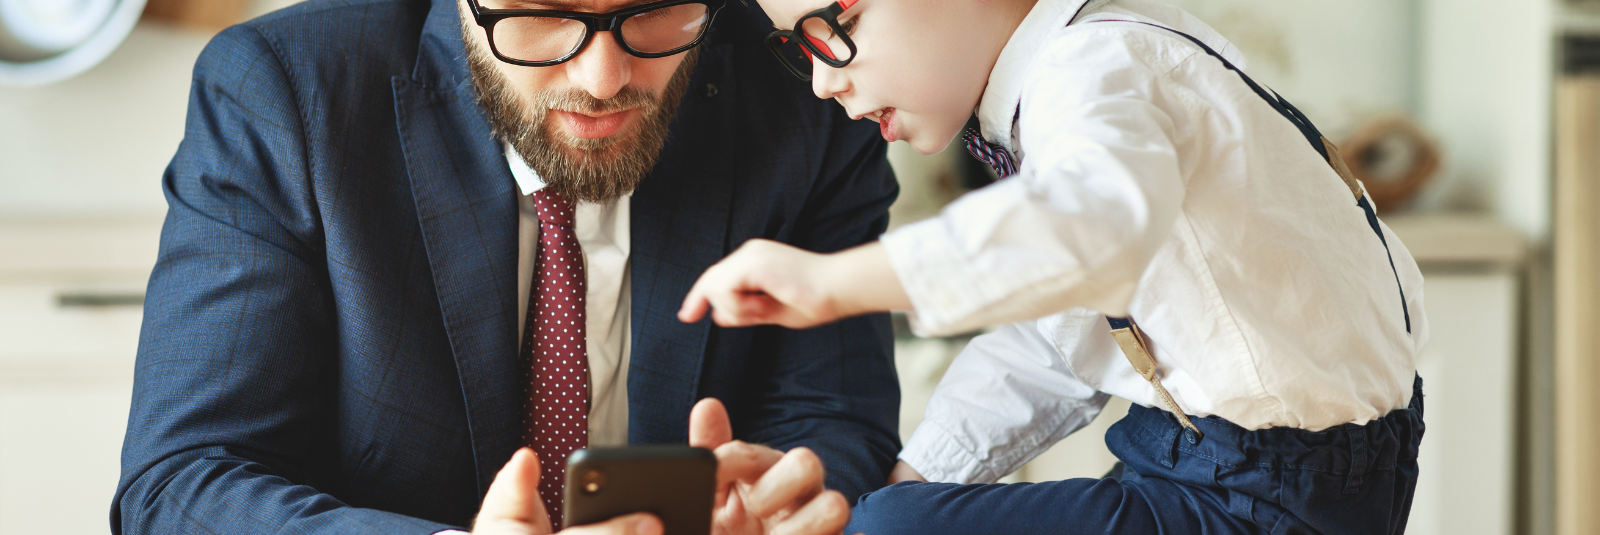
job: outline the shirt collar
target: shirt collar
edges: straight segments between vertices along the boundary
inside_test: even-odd
[[[531,168],[510,143],[503,143],[505,155],[508,165],[522,195],[527,196],[543,188],[545,184],[541,177]]]
[[[510,143],[502,142],[506,159],[510,170],[521,194],[519,198],[525,201],[523,205],[523,209],[531,211],[532,202],[529,196],[545,187],[546,183],[535,170],[531,168]],[[632,191],[617,200],[606,203],[607,209],[614,209],[619,206],[623,209],[627,209],[629,199],[631,199]],[[575,206],[582,209],[595,204],[588,201],[578,201]],[[628,247],[624,246],[625,252]]]
[[[1065,26],[1080,12],[1088,12],[1091,4],[1103,4],[1108,0],[1038,0],[1007,42],[992,70],[978,108],[978,115],[984,139],[991,143],[998,144],[1015,153],[1011,137],[1020,99],[1024,72],[1038,50],[1055,30]]]

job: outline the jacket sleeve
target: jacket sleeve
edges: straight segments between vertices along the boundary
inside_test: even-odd
[[[330,385],[336,339],[328,273],[299,110],[285,70],[262,35],[242,25],[221,33],[203,52],[195,69],[184,139],[162,180],[169,208],[162,233],[158,261],[150,279],[137,358],[133,399],[123,451],[121,477],[110,512],[112,533],[434,533],[449,526],[382,511],[352,507],[315,487],[321,470],[313,460],[334,401]]]
[[[899,389],[893,362],[893,331],[887,314],[874,314],[802,331],[762,326],[752,346],[753,354],[744,389],[747,406],[734,408],[736,432],[743,438],[785,450],[802,446],[815,450],[826,464],[828,487],[842,492],[853,503],[858,495],[883,486],[900,446],[898,435]],[[887,228],[889,207],[899,191],[886,157],[887,147],[871,122],[850,121],[837,112],[820,179],[815,183],[787,241],[797,247],[820,252],[832,252],[875,240]]]
[[[923,420],[899,456],[930,481],[958,483],[991,483],[1016,470],[1063,438],[1093,421],[1109,400],[1109,395],[1096,391],[1075,376],[1051,338],[1064,339],[1070,351],[1105,351],[1112,341],[1097,327],[1105,321],[1100,315],[1082,308],[1042,320],[1009,324],[972,340],[950,365],[931,397]]]

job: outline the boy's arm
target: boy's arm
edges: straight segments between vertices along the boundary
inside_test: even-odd
[[[898,436],[899,392],[894,368],[892,327],[886,314],[858,316],[822,327],[800,330],[770,327],[759,328],[751,345],[752,357],[744,374],[742,402],[730,405],[741,438],[786,450],[801,446],[814,450],[827,466],[827,487],[841,491],[853,503],[858,495],[882,486],[900,445]],[[794,246],[813,251],[832,252],[871,241],[884,231],[898,187],[885,157],[887,148],[872,122],[846,120],[838,110],[821,173],[785,240]]]
[[[990,483],[1012,472],[1071,433],[1093,421],[1110,397],[1095,390],[1075,378],[1062,355],[1039,329],[1053,327],[1054,336],[1077,340],[1073,351],[1113,350],[1105,346],[1110,336],[1093,337],[1097,323],[1105,322],[1098,314],[1079,309],[1039,322],[1011,323],[994,332],[977,337],[956,358],[934,392],[923,420],[898,457],[931,482]]]
[[[944,335],[1045,316],[1075,305],[1122,316],[1151,258],[1169,235],[1187,193],[1172,136],[1174,121],[1141,90],[1156,86],[1156,74],[1124,47],[1109,43],[1095,52],[1123,57],[1090,59],[1098,73],[1119,79],[1118,86],[1131,88],[1123,94],[1105,95],[1098,79],[1064,76],[1034,80],[1025,88],[1019,126],[1024,152],[1019,174],[962,196],[933,218],[899,227],[874,244],[833,255],[814,255],[771,244],[751,244],[708,270],[687,298],[679,318],[689,322],[710,311],[718,325],[778,324],[797,328],[821,324],[854,314],[902,308],[911,309],[914,329],[920,334]],[[1051,73],[1073,73],[1071,65],[1049,65]],[[1124,66],[1106,73],[1106,64]]]
[[[1075,306],[1123,317],[1144,272],[1160,246],[1169,238],[1187,192],[1173,138],[1174,121],[1145,94],[1098,95],[1081,80],[1035,80],[1024,92],[1019,126],[1023,157],[1018,174],[960,197],[933,218],[901,227],[880,240],[912,304],[913,326],[921,334],[951,334],[1002,323],[1037,318]],[[1135,88],[1154,86],[1153,73],[1132,64],[1121,72],[1106,74],[1135,80],[1118,82]]]

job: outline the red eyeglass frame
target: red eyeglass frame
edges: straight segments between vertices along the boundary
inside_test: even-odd
[[[841,68],[849,64],[856,55],[857,49],[838,21],[838,16],[855,4],[859,0],[839,0],[823,8],[812,11],[801,17],[794,25],[792,30],[778,30],[768,35],[765,40],[769,49],[791,72],[804,81],[810,81],[812,75],[803,71],[786,58],[782,51],[782,46],[792,40],[797,43],[808,60],[818,60],[833,68]],[[825,22],[851,53],[842,61],[836,57],[833,50],[824,41],[803,32],[803,27],[807,19],[817,18]]]

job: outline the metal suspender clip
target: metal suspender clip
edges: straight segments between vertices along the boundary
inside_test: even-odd
[[[1330,165],[1349,188],[1355,199],[1360,200],[1363,195],[1363,190],[1358,180],[1354,176],[1353,172],[1349,169],[1337,146],[1325,137],[1321,137],[1320,141],[1324,147]]]
[[[1196,440],[1203,438],[1203,434],[1192,422],[1161,383],[1156,371],[1156,362],[1148,347],[1145,337],[1137,325],[1127,318],[1107,318],[1113,328],[1111,334],[1134,369],[1152,386],[1167,408],[1178,420],[1184,428],[1194,433]]]

